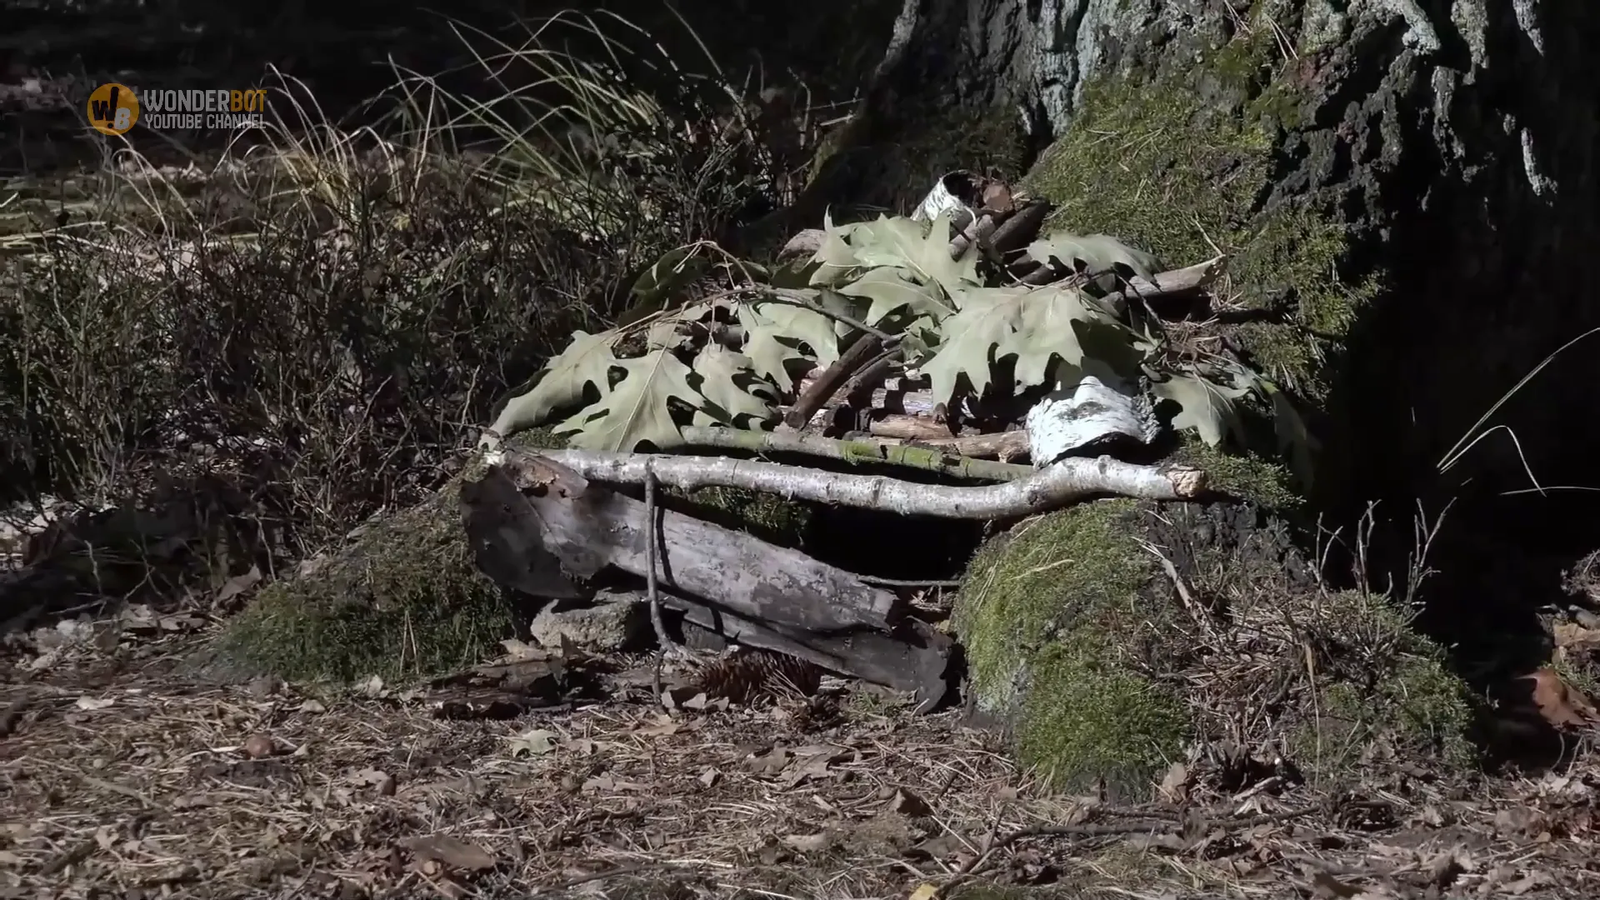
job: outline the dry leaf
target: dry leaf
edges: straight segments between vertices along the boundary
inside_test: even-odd
[[[1363,892],[1360,888],[1344,883],[1326,872],[1318,871],[1312,877],[1314,896],[1322,900],[1348,900],[1356,897]]]
[[[1506,883],[1500,886],[1499,890],[1508,896],[1521,896],[1536,888],[1547,885],[1552,884],[1553,880],[1547,875],[1538,871],[1531,871],[1524,877],[1512,882]]]
[[[262,580],[262,573],[258,567],[252,566],[249,571],[228,579],[217,591],[212,602],[216,604],[224,604],[235,597],[241,594]]]
[[[1562,648],[1592,646],[1600,646],[1600,630],[1591,629],[1575,623],[1558,623],[1553,628],[1553,636],[1555,647]]]
[[[537,756],[543,756],[548,754],[555,748],[557,735],[551,731],[543,729],[532,729],[508,739],[513,759],[524,755]]]
[[[1570,727],[1579,728],[1593,725],[1600,720],[1600,714],[1589,700],[1579,691],[1571,687],[1555,672],[1548,668],[1541,668],[1524,678],[1533,681],[1533,700],[1541,716],[1552,726],[1558,728]]]
[[[1161,781],[1159,788],[1162,794],[1170,803],[1181,803],[1187,798],[1189,791],[1189,769],[1184,763],[1174,763],[1169,769]]]
[[[1012,212],[1015,208],[1015,203],[1010,187],[1003,182],[995,181],[985,186],[982,192],[981,203],[981,208],[999,213]]]
[[[888,810],[910,818],[918,818],[932,814],[932,810],[928,803],[919,796],[902,790],[897,790],[888,807]]]
[[[792,788],[808,780],[814,779],[819,780],[831,777],[835,774],[830,768],[833,761],[839,755],[834,748],[827,748],[825,752],[808,755],[796,753],[796,763],[779,783],[785,788]]]
[[[784,747],[774,747],[764,752],[758,752],[747,758],[747,766],[757,774],[768,775],[775,774],[783,770],[793,757]]]
[[[378,769],[368,768],[356,773],[351,779],[360,785],[373,787],[380,796],[392,796],[396,791],[396,779],[391,775]]]
[[[721,777],[721,773],[716,768],[708,768],[699,776],[698,780],[704,787],[709,788],[713,787]]]
[[[642,726],[635,729],[634,733],[643,736],[668,736],[676,733],[683,728],[681,723],[674,720],[667,716],[663,715],[657,718],[654,724]]]
[[[797,851],[804,853],[812,853],[825,851],[833,845],[833,835],[825,830],[816,834],[810,835],[787,835],[780,839],[783,844]]]
[[[940,891],[937,886],[927,883],[922,883],[911,894],[908,900],[935,900],[939,897]]]
[[[78,709],[86,711],[98,711],[112,706],[115,702],[113,698],[93,698],[85,696],[81,696],[77,698],[75,705]]]
[[[373,674],[362,683],[359,688],[359,693],[370,698],[379,698],[383,696],[385,689],[385,682],[380,676]]]
[[[466,871],[475,871],[493,868],[497,863],[497,857],[478,845],[457,839],[448,835],[440,833],[431,835],[404,839],[399,843],[421,861],[439,861],[453,868]]]
[[[539,649],[518,639],[512,638],[500,641],[500,645],[506,652],[506,657],[512,661],[543,658],[546,654]]]

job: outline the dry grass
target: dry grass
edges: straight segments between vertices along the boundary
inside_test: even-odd
[[[0,695],[0,792],[9,815],[0,830],[0,891],[7,896],[332,896],[508,897],[571,892],[600,897],[904,897],[924,883],[958,896],[1280,897],[1290,895],[1394,897],[1479,895],[1592,896],[1600,870],[1592,861],[1600,767],[1589,757],[1569,771],[1536,779],[1449,785],[1410,773],[1404,760],[1372,759],[1362,787],[1324,796],[1270,773],[1224,796],[1175,773],[1146,805],[1124,809],[1041,791],[999,751],[994,736],[960,726],[955,713],[920,718],[862,696],[845,695],[833,721],[795,714],[793,705],[663,714],[640,696],[506,721],[446,721],[406,695],[313,695],[273,681],[224,688],[186,683],[171,673],[191,637],[132,643],[125,636],[115,651],[103,640],[12,659]]]

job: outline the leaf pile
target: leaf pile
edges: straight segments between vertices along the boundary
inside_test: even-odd
[[[629,452],[646,443],[660,450],[678,444],[685,424],[769,428],[805,370],[830,366],[850,344],[870,334],[899,349],[907,366],[926,377],[936,398],[949,407],[1041,389],[1072,388],[1088,375],[1130,386],[1147,382],[1154,399],[1175,403],[1174,428],[1193,429],[1212,446],[1238,426],[1238,403],[1251,393],[1284,416],[1273,385],[1231,359],[1173,364],[1158,321],[1131,313],[1120,288],[1126,278],[1153,279],[1160,271],[1156,258],[1106,235],[1047,234],[1029,245],[1028,255],[1073,274],[1044,285],[1020,284],[977,244],[953,256],[950,221],[942,215],[930,224],[899,216],[839,225],[826,220],[822,244],[809,259],[772,269],[737,260],[710,262],[715,249],[702,244],[673,251],[643,272],[634,288],[635,309],[618,327],[600,334],[576,333],[567,349],[550,361],[531,390],[510,400],[491,428],[498,437],[566,415],[554,428],[577,448]],[[719,289],[690,299],[687,290],[707,278],[719,281]]]

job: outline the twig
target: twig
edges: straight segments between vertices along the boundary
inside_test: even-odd
[[[962,579],[897,579],[881,578],[876,576],[860,575],[858,577],[862,582],[870,585],[888,587],[942,587],[949,588],[962,586]]]
[[[546,891],[565,891],[581,885],[604,879],[639,873],[646,868],[642,865],[634,865],[610,869],[586,875],[573,877],[546,888],[535,888],[533,894],[537,895]]]
[[[657,572],[657,545],[659,537],[656,525],[656,480],[650,460],[646,458],[644,466],[644,491],[646,547],[646,588],[652,625],[658,641],[654,663],[653,685],[658,703],[662,702],[663,694],[661,678],[664,658],[669,649],[674,649],[678,646],[667,633],[662,618]]]
[[[1194,468],[1140,466],[1105,457],[1064,459],[1023,478],[998,485],[968,487],[916,484],[882,476],[841,474],[746,460],[658,455],[650,462],[654,477],[683,491],[712,486],[735,487],[813,502],[885,511],[897,514],[964,519],[1005,519],[1046,511],[1096,495],[1117,495],[1148,500],[1185,500],[1201,496],[1206,490],[1205,472]],[[488,456],[491,465],[510,455],[545,457],[590,479],[615,483],[641,483],[646,455],[568,450],[533,451],[507,450]]]
[[[765,291],[771,298],[807,307],[818,313],[877,338],[885,344],[897,341],[897,337],[846,315],[829,309],[802,290],[775,288],[766,288]]]
[[[868,463],[894,465],[941,473],[954,477],[997,482],[1013,481],[1033,475],[1035,470],[1028,466],[1002,463],[959,456],[948,451],[924,447],[888,444],[867,440],[837,440],[816,435],[752,431],[722,427],[690,426],[682,429],[682,446],[746,450],[752,453],[796,453],[857,464]]]
[[[784,418],[784,423],[794,429],[803,428],[816,411],[828,404],[844,382],[876,356],[884,346],[884,341],[873,335],[863,335],[803,391]]]
[[[943,896],[947,892],[975,875],[993,855],[1021,840],[1034,837],[1105,837],[1141,834],[1172,834],[1181,830],[1183,823],[1168,821],[1145,821],[1122,824],[1083,824],[1025,827],[1008,833],[996,841],[990,842],[983,852],[969,860],[940,887],[936,896]],[[1300,818],[1323,810],[1326,806],[1319,804],[1308,807],[1276,813],[1214,820],[1207,824],[1225,827],[1248,828]]]

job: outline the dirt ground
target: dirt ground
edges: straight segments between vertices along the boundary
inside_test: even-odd
[[[1009,762],[995,735],[962,726],[959,711],[919,717],[883,698],[831,685],[820,699],[714,710],[662,712],[648,690],[589,706],[528,713],[503,721],[443,719],[424,701],[372,684],[362,691],[315,694],[267,679],[232,687],[184,681],[175,665],[200,636],[66,643],[46,654],[10,654],[0,689],[0,897],[732,897],[745,898],[1120,897],[1581,897],[1600,891],[1595,845],[1600,768],[1591,754],[1564,770],[1532,778],[1447,782],[1410,770],[1406,761],[1372,759],[1364,786],[1335,790],[1299,783],[1290,767],[1261,765],[1231,792],[1214,789],[1242,755],[1217,746],[1198,749],[1152,789],[1150,803],[1125,807],[1048,792]]]

